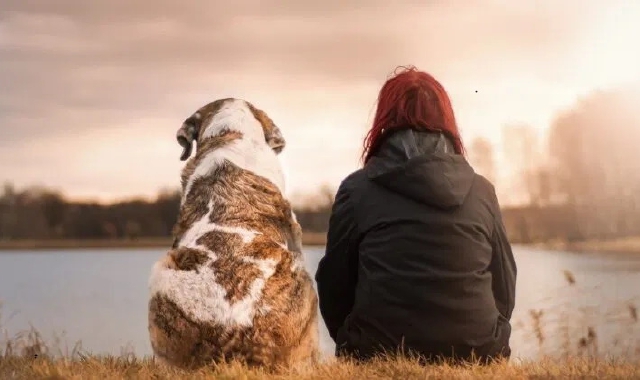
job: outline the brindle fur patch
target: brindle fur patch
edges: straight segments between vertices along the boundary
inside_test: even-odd
[[[249,294],[250,288],[256,278],[263,274],[255,264],[242,260],[242,252],[234,252],[235,247],[242,247],[242,240],[238,234],[214,231],[205,234],[197,240],[197,244],[206,246],[210,250],[216,254],[217,258],[210,265],[216,275],[217,282],[225,289],[226,293],[225,299],[233,304],[243,299]]]
[[[149,303],[149,325],[152,347],[156,355],[170,363],[187,368],[198,367],[207,364],[211,361],[220,361],[224,359],[225,353],[225,347],[236,346],[242,339],[247,329],[236,329],[232,332],[226,332],[223,326],[202,325],[192,321],[172,302],[163,296],[153,296]]]
[[[242,239],[238,234],[216,231],[212,231],[202,235],[197,239],[196,244],[201,245],[207,248],[211,251],[215,253],[217,257],[232,257],[234,254],[234,249],[239,246],[242,246]]]
[[[175,269],[180,270],[190,271],[195,270],[203,265],[208,259],[207,254],[201,250],[183,247],[178,247],[178,248],[171,250],[169,254],[171,258],[175,265]]]
[[[213,201],[214,206],[209,221],[215,224],[227,226],[234,226],[263,233],[278,243],[285,244],[292,239],[290,235],[300,232],[298,224],[292,220],[291,215],[292,211],[290,203],[284,198],[275,185],[265,178],[243,170],[227,161],[221,165],[209,176],[196,179],[180,213],[179,218],[174,230],[174,234],[179,240],[193,223],[200,219],[209,212],[208,207],[209,202]]]
[[[216,274],[216,280],[226,291],[225,299],[233,304],[247,297],[254,282],[258,278],[262,275],[261,270],[253,263],[248,262],[229,257],[222,257],[213,262],[210,266]]]

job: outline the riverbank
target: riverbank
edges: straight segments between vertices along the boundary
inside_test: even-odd
[[[0,251],[15,250],[35,250],[58,249],[128,249],[151,248],[169,248],[173,242],[171,238],[162,237],[162,238],[113,239],[53,239],[31,240],[0,240]],[[308,246],[324,246],[326,242],[326,233],[303,233],[303,245]]]
[[[634,236],[625,238],[601,240],[594,239],[576,242],[556,241],[542,242],[529,245],[537,248],[556,251],[580,252],[585,253],[606,253],[629,254],[640,254],[640,236]]]
[[[429,378],[456,379],[466,379],[470,378],[487,379],[503,378],[509,379],[556,378],[632,379],[640,377],[640,364],[615,364],[609,361],[579,359],[559,361],[546,361],[517,364],[500,363],[487,366],[470,365],[457,367],[446,365],[422,366],[411,360],[378,360],[368,364],[359,364],[334,360],[305,370],[291,371],[276,375],[249,368],[239,364],[229,364],[192,371],[184,371],[166,367],[150,359],[138,359],[134,357],[124,357],[118,358],[85,356],[81,359],[75,360],[65,359],[53,360],[45,358],[0,358],[0,377],[18,379],[89,379],[161,378],[172,379],[309,379],[327,379],[331,380],[352,379],[425,379]]]
[[[0,240],[0,251],[17,250],[75,249],[128,249],[151,248],[169,248],[173,241],[169,238],[138,238],[136,239],[54,239],[32,240]],[[546,250],[575,252],[596,253],[640,254],[640,236],[609,240],[590,240],[572,243],[561,241],[540,242],[531,244],[514,244],[526,247],[533,247]],[[310,232],[303,234],[303,245],[308,246],[324,246],[326,242],[326,233],[314,233]]]

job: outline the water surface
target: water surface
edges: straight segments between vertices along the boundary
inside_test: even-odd
[[[98,354],[121,354],[123,350],[145,356],[151,353],[147,330],[147,280],[152,264],[165,253],[163,249],[95,249],[87,250],[0,251],[0,299],[2,303],[2,327],[9,336],[33,325],[48,339],[59,336],[71,346],[81,340],[83,350]],[[570,344],[575,347],[588,326],[592,326],[598,335],[600,351],[623,355],[630,339],[640,336],[640,323],[634,322],[630,305],[640,306],[640,255],[595,254],[555,252],[519,247],[514,247],[518,268],[517,298],[513,321],[512,345],[515,357],[530,358],[541,353],[552,353],[561,343],[559,326],[567,326],[570,330]],[[306,248],[305,255],[307,269],[314,275],[323,248]],[[323,352],[333,353],[333,344],[321,321],[321,339]],[[542,333],[536,335],[531,310],[542,310]],[[570,271],[575,281],[573,285],[569,284],[564,271]]]

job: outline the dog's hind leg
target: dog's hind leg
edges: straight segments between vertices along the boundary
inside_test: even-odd
[[[299,335],[299,339],[289,352],[289,366],[298,369],[308,368],[317,364],[320,360],[319,337],[318,312],[317,305],[317,298],[310,282],[308,284],[308,290],[305,295],[308,301],[306,306],[302,312],[306,315],[306,323]]]

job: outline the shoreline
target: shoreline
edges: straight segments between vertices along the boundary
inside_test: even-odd
[[[559,240],[544,242],[540,242],[528,244],[517,244],[526,247],[542,249],[553,251],[561,251],[577,253],[592,253],[615,254],[636,254],[640,255],[640,236],[632,236],[630,237],[611,239],[591,239],[583,241],[573,242],[559,241]]]
[[[112,248],[125,249],[158,248],[169,249],[173,242],[173,238],[163,237],[155,238],[119,239],[49,239],[35,240],[31,239],[17,240],[0,240],[0,254],[4,251],[45,250],[67,249],[71,250],[94,249],[114,249]],[[304,233],[302,240],[304,246],[324,246],[326,242],[326,233]]]
[[[4,251],[45,250],[67,249],[71,250],[94,249],[134,249],[157,248],[168,249],[172,244],[172,238],[164,237],[156,238],[118,239],[52,239],[34,240],[30,239],[20,240],[0,240],[0,254]],[[619,239],[605,240],[590,240],[571,243],[560,241],[541,242],[526,244],[513,242],[512,246],[517,246],[555,251],[561,251],[579,253],[626,254],[640,254],[640,236]],[[321,247],[326,244],[326,233],[309,232],[303,234],[303,246]]]

